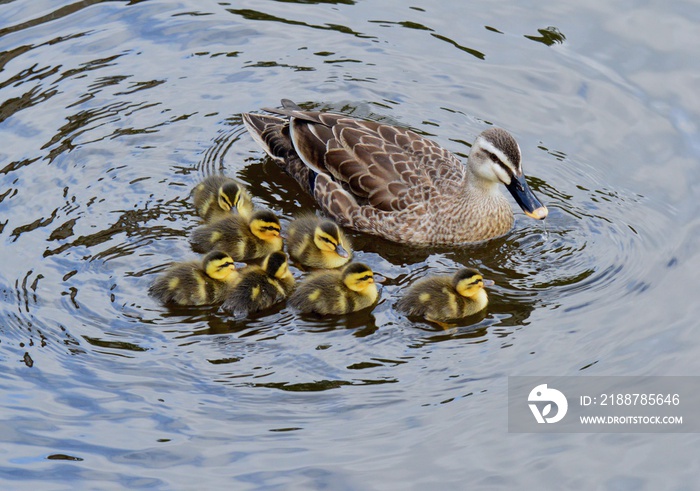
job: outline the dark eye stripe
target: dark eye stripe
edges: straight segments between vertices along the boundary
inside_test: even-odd
[[[514,177],[514,174],[512,170],[505,164],[502,161],[496,154],[487,150],[484,150],[489,157],[492,161],[500,166],[507,172],[509,176]]]
[[[487,150],[484,150],[484,151],[489,157],[492,161],[499,163],[501,163],[500,159],[496,156],[496,154]]]

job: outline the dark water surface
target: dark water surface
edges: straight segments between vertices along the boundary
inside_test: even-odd
[[[696,489],[700,472],[698,435],[594,434],[522,435],[507,433],[508,375],[695,375],[700,374],[699,289],[700,103],[700,3],[590,1],[579,6],[505,2],[353,1],[90,1],[8,0],[0,2],[0,309],[0,481],[2,489],[477,489]],[[280,309],[238,321],[211,308],[172,310],[145,295],[149,284],[169,261],[194,258],[185,238],[199,223],[189,202],[189,191],[203,176],[222,171],[248,183],[258,205],[272,207],[286,224],[294,212],[314,205],[263,153],[245,132],[239,113],[276,105],[282,96],[312,108],[330,109],[413,127],[463,156],[478,133],[492,123],[510,130],[519,141],[529,182],[551,212],[545,228],[517,211],[515,229],[503,238],[465,248],[416,250],[354,234],[357,256],[387,278],[378,307],[346,318],[321,320]],[[487,313],[450,331],[408,320],[392,310],[402,288],[428,273],[453,271],[462,265],[476,266],[495,283]]]

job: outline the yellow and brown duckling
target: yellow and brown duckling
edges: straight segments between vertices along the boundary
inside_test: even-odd
[[[268,210],[257,210],[247,219],[239,215],[231,215],[211,223],[201,226],[194,230],[190,238],[190,243],[194,251],[202,253],[214,250],[224,251],[237,261],[245,261],[264,257],[273,252],[281,250],[283,246],[283,240],[280,234],[281,228],[279,220],[275,214]]]
[[[233,260],[226,252],[214,251],[204,256],[203,260],[172,264],[151,286],[149,292],[152,296],[164,303],[170,303],[185,306],[193,306],[215,304],[223,301],[229,288],[240,279]]]
[[[231,178],[220,175],[214,175],[206,178],[194,188],[192,192],[194,204],[198,215],[208,223],[228,216],[234,211],[248,219],[253,212],[253,205],[251,196],[243,184]]]
[[[242,270],[240,274],[240,279],[234,288],[230,290],[224,303],[223,308],[235,314],[252,313],[266,309],[284,300],[294,289],[295,281],[288,267],[287,256],[284,252],[278,251],[272,253],[266,257],[261,266],[251,265]]]
[[[331,269],[338,268],[344,265],[350,260],[352,249],[350,242],[338,225],[333,221],[321,218],[313,214],[303,214],[294,220],[289,227],[287,237],[287,245],[290,256],[301,265],[312,268],[323,269]]]
[[[494,283],[489,280],[484,280],[482,276],[477,270],[470,268],[465,268],[458,271],[452,276],[442,275],[423,278],[414,283],[396,305],[398,310],[409,315],[422,317],[429,321],[437,323],[445,327],[446,322],[463,318],[478,313],[488,305],[488,297],[484,287]]]
[[[288,302],[290,306],[304,313],[314,313],[322,315],[339,315],[346,314],[372,306],[377,301],[378,292],[373,272],[368,266],[362,263],[350,263],[341,270],[326,270],[314,272],[303,281],[299,283],[298,287],[290,297]]]

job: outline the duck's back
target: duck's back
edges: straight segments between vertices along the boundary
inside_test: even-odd
[[[451,284],[451,278],[448,276],[434,276],[420,279],[410,286],[396,306],[399,311],[412,315],[423,317],[429,316],[433,312],[440,306],[446,305],[457,295]]]
[[[242,260],[254,255],[256,238],[251,233],[247,221],[239,215],[230,214],[226,217],[206,225],[201,226],[194,230],[190,238],[190,243],[194,252],[205,253],[215,250],[220,250],[226,252],[235,260]]]
[[[269,276],[262,268],[255,266],[251,266],[252,270],[248,272],[244,273],[238,284],[229,292],[223,305],[223,308],[237,315],[248,312],[252,313],[260,311],[270,307],[284,300],[291,291],[293,287],[293,283],[283,282]]]
[[[194,205],[199,216],[208,221],[226,216],[227,212],[219,207],[218,202],[219,189],[229,180],[226,176],[214,175],[206,178],[201,182],[195,186],[192,192]]]
[[[220,301],[223,287],[223,283],[206,276],[197,262],[175,264],[157,278],[148,292],[163,303],[173,303],[181,305],[206,305]]]
[[[341,271],[324,271],[315,273],[299,284],[289,300],[291,306],[303,312],[314,313],[322,315],[337,315],[349,313],[369,306],[374,302],[359,293],[351,291],[343,284]]]

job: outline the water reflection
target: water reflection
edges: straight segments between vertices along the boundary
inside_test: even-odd
[[[226,9],[231,13],[248,20],[272,22],[296,26],[308,27],[314,29],[335,31],[344,34],[349,34],[359,38],[367,38],[372,39],[375,37],[357,32],[346,26],[335,24],[326,24],[322,25],[314,24],[283,18],[255,10],[245,9]]]
[[[539,36],[535,36],[525,35],[524,37],[531,40],[544,44],[547,46],[551,46],[555,44],[563,44],[566,38],[556,27],[550,26],[543,29],[538,29]]]
[[[690,370],[695,359],[694,311],[683,295],[692,290],[698,231],[692,183],[696,182],[697,139],[691,123],[697,112],[690,97],[693,23],[690,18],[639,4],[633,21],[680,28],[681,37],[651,37],[624,25],[625,13],[608,4],[532,9],[505,2],[477,11],[466,4],[330,1],[153,2],[148,1],[0,2],[0,242],[0,350],[4,445],[11,457],[0,470],[8,488],[54,486],[57,479],[78,490],[116,481],[124,487],[225,487],[242,480],[251,487],[365,488],[394,471],[399,486],[437,473],[455,482],[517,483],[539,465],[538,481],[564,474],[594,446],[598,455],[619,454],[619,442],[601,439],[534,444],[536,457],[503,444],[500,413],[506,375],[518,371],[571,373],[579,370],[626,373],[671,368]],[[466,247],[414,249],[351,232],[359,257],[387,279],[375,308],[337,319],[300,315],[283,306],[240,320],[214,308],[167,308],[145,295],[149,284],[169,262],[194,258],[186,238],[198,222],[188,192],[202,177],[223,171],[249,185],[257,205],[273,208],[285,227],[299,210],[316,210],[314,201],[252,142],[241,124],[240,113],[276,103],[281,96],[300,100],[305,109],[330,110],[407,126],[465,157],[474,136],[492,122],[518,132],[533,189],[551,210],[545,229],[518,213],[514,230],[502,238]],[[428,274],[447,274],[463,266],[476,267],[494,281],[487,310],[448,329],[397,314],[393,307],[408,284]],[[696,477],[683,445],[646,468],[678,477],[678,486],[692,488]],[[480,448],[476,461],[445,457],[469,454],[468,444]],[[364,481],[354,479],[358,468],[374,474]],[[566,35],[547,24],[562,22],[566,14]],[[626,482],[619,468],[606,482]],[[386,455],[367,466],[367,455]],[[634,483],[654,483],[659,474]],[[289,460],[279,471],[279,455]],[[592,25],[601,36],[587,36]]]

